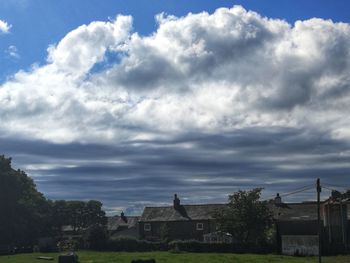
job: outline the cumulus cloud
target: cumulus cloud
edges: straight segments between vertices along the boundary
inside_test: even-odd
[[[0,129],[2,136],[44,141],[57,144],[84,143],[99,145],[118,145],[127,141],[133,146],[142,142],[162,140],[171,141],[180,136],[194,135],[193,140],[182,144],[179,151],[188,151],[201,157],[196,168],[207,163],[209,156],[217,155],[230,140],[222,134],[235,134],[245,130],[253,141],[268,130],[293,129],[301,132],[294,141],[295,135],[287,133],[279,143],[287,143],[290,139],[301,157],[309,140],[314,138],[307,134],[317,134],[314,144],[325,143],[325,151],[330,150],[327,146],[349,143],[350,137],[350,121],[347,117],[350,108],[350,25],[316,18],[303,21],[297,21],[292,25],[282,20],[267,18],[238,6],[231,8],[221,8],[212,13],[189,14],[183,17],[168,16],[161,14],[156,17],[159,28],[149,36],[141,36],[132,30],[132,17],[119,15],[113,22],[95,22],[81,26],[70,32],[58,43],[49,47],[46,65],[33,67],[30,71],[20,71],[0,87]],[[289,180],[296,167],[306,169],[307,163],[278,165],[279,169],[259,170],[260,160],[251,158],[254,151],[247,152],[233,144],[230,149],[226,149],[228,160],[239,157],[229,154],[237,151],[250,160],[244,168],[266,177],[269,171],[276,180],[278,172]],[[216,141],[212,146],[217,150],[206,154],[194,151],[198,146],[195,137],[201,134]],[[188,168],[178,171],[188,175],[195,170],[180,161],[169,167],[168,172],[177,166]],[[157,147],[153,144],[146,149],[167,149],[172,152],[172,143]],[[331,154],[340,155],[344,149],[337,148]],[[280,149],[272,154],[288,154]],[[338,168],[349,169],[342,162]],[[307,152],[308,159],[314,157],[312,152]],[[263,144],[253,150],[265,149]],[[317,156],[314,163],[321,163]],[[227,172],[233,171],[236,167],[231,167]],[[259,158],[263,159],[264,154],[260,153]],[[146,159],[149,165],[152,159]],[[266,146],[273,144],[273,139]]]
[[[114,140],[124,136],[139,136],[157,132],[173,132],[195,130],[214,132],[244,127],[277,125],[288,126],[322,126],[326,124],[334,136],[347,137],[349,132],[344,128],[344,121],[341,117],[348,108],[350,25],[343,23],[334,23],[328,20],[316,19],[297,21],[293,26],[282,20],[264,18],[255,12],[247,11],[238,5],[230,9],[221,7],[212,14],[205,13],[191,14],[180,18],[162,15],[157,16],[158,28],[152,35],[144,37],[132,32],[132,17],[118,16],[114,22],[95,22],[81,26],[69,33],[56,45],[50,46],[48,50],[48,64],[26,72],[19,72],[8,82],[1,86],[0,99],[3,106],[0,114],[12,125],[1,126],[3,131],[28,135],[55,141],[92,140]],[[96,66],[106,63],[107,56],[115,62],[94,71]]]
[[[10,28],[13,27],[5,21],[1,20],[0,21],[0,35],[1,33],[5,33],[5,34],[10,32]]]

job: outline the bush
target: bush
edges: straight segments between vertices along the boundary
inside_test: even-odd
[[[107,243],[107,250],[114,251],[138,252],[157,251],[165,251],[169,248],[168,247],[166,243],[158,242],[151,242],[143,240],[139,240],[132,238],[125,237],[121,237],[116,239],[110,240]]]
[[[268,246],[264,245],[265,246],[259,246],[251,244],[244,244],[246,245],[238,244],[216,243],[206,243],[195,240],[191,240],[181,241],[173,241],[168,244],[169,251],[197,252],[204,252],[227,253],[267,253],[274,252],[276,248]]]
[[[108,236],[106,232],[104,227],[100,226],[93,226],[87,231],[87,235],[86,240],[88,244],[88,248],[90,249],[97,250],[103,250],[105,249],[107,244]]]
[[[57,243],[57,246],[61,252],[64,251],[75,251],[78,247],[78,243],[80,243],[76,240],[72,240],[74,239],[70,240],[62,240]],[[41,252],[43,252],[42,250]]]
[[[185,241],[173,241],[168,244],[170,250],[180,251],[189,252],[232,252],[232,248],[233,248],[232,244],[214,243],[206,243],[195,240],[187,240]]]

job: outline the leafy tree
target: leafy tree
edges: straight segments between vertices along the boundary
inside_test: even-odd
[[[91,200],[87,202],[79,201],[66,201],[66,208],[69,214],[67,216],[67,223],[73,227],[74,231],[79,231],[87,228],[92,226],[99,225],[103,226],[106,224],[106,220],[105,213],[102,209],[102,202]]]
[[[71,201],[60,200],[56,201],[51,201],[51,207],[50,220],[52,228],[52,232],[56,235],[61,234],[62,227],[68,225],[72,227],[74,232],[79,232],[88,228],[92,226],[105,226],[107,222],[106,218],[105,213],[102,209],[102,203],[98,201],[92,200],[87,202],[81,201]]]
[[[85,227],[94,226],[105,226],[107,222],[107,217],[106,219],[105,213],[102,209],[102,203],[98,201],[94,200],[89,200],[85,205]]]
[[[268,234],[273,222],[271,212],[266,201],[260,201],[262,188],[256,188],[249,191],[243,191],[241,190],[229,196],[229,201],[226,209],[219,211],[215,214],[218,224],[220,230],[232,234],[235,241],[245,244],[252,243],[257,244],[266,241]]]
[[[49,210],[47,201],[41,193],[37,191],[36,187],[32,179],[27,176],[22,170],[14,170],[11,166],[11,158],[5,158],[4,156],[0,156],[0,234],[0,244],[25,245],[33,244],[34,240],[40,235],[43,230],[42,226],[45,225],[46,213]]]

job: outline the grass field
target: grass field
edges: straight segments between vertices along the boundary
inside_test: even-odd
[[[318,262],[316,257],[302,257],[300,258],[275,255],[263,255],[241,254],[220,254],[212,253],[208,254],[204,253],[176,253],[160,252],[140,253],[94,252],[82,251],[77,253],[81,263],[129,263],[134,259],[146,259],[155,258],[157,263],[167,262],[168,263],[280,263],[309,263]],[[29,263],[52,262],[57,262],[58,254],[50,254],[35,253],[31,254],[22,254],[11,256],[0,256],[0,263]],[[350,256],[339,256],[335,257],[323,257],[323,263],[350,263]],[[39,256],[50,256],[56,259],[53,261],[45,261],[36,259]]]

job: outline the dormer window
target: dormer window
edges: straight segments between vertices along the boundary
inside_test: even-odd
[[[151,231],[151,224],[147,223],[145,223],[144,226],[144,231]]]
[[[199,230],[200,231],[204,229],[204,227],[203,223],[197,223],[196,226],[196,230]]]

